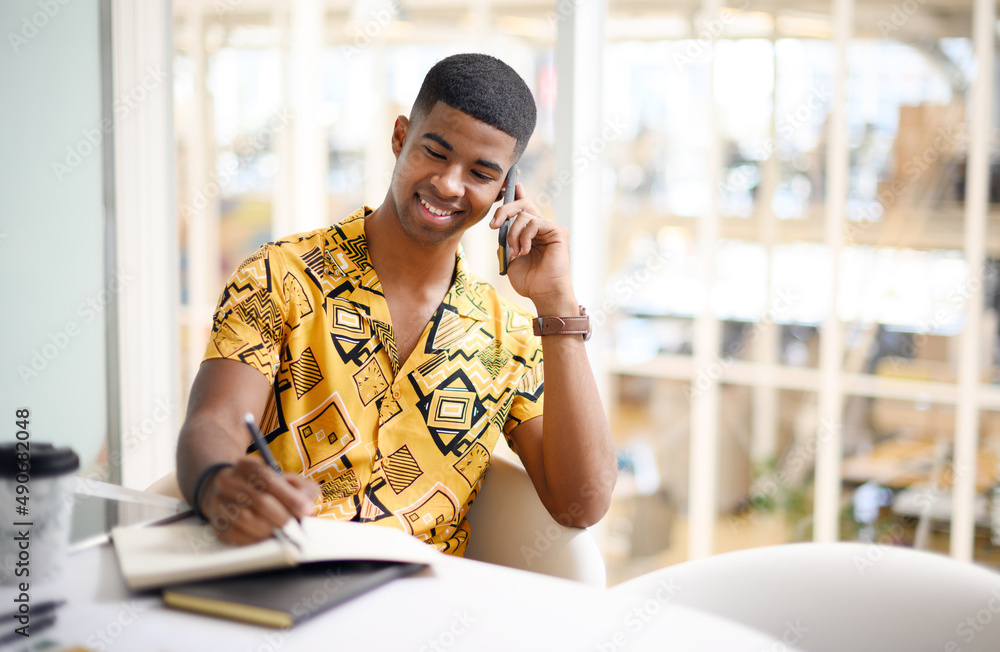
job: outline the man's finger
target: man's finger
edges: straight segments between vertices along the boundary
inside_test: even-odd
[[[530,252],[533,240],[538,232],[537,220],[532,219],[527,221],[527,222],[519,235],[518,247],[521,254],[526,254]]]
[[[315,500],[311,495],[290,482],[291,478],[277,476],[268,486],[268,493],[280,502],[290,517],[299,517],[311,514],[314,506]]]
[[[236,545],[249,545],[266,539],[272,536],[273,534],[271,529],[265,529],[263,532],[253,533],[248,532],[239,522],[225,522],[225,526],[221,529],[217,526],[214,527],[218,538],[226,543]]]
[[[283,507],[287,515],[280,523],[287,522],[288,518],[294,517],[311,512],[314,500],[300,491],[288,481],[294,476],[281,476],[260,460],[248,457],[241,460],[235,468],[258,493],[273,495]]]
[[[508,241],[512,250],[512,256],[521,256],[530,252],[532,242],[538,233],[540,218],[527,214],[523,214],[514,223],[508,235]]]
[[[297,516],[297,512],[291,511],[272,494],[267,493],[257,495],[252,506],[252,516],[265,524],[269,529],[280,528],[291,519]]]
[[[288,481],[295,476],[287,478],[276,473],[262,462],[252,458],[244,458],[220,477],[213,484],[210,500],[213,525],[224,541],[236,543],[248,543],[265,539],[271,536],[274,528],[283,526],[290,519],[311,513],[314,501],[309,494]]]
[[[264,539],[270,536],[271,528],[267,527],[256,527],[252,518],[247,518],[248,507],[240,505],[226,497],[221,496],[213,499],[210,510],[207,514],[210,523],[219,539],[227,543],[243,545]]]
[[[310,513],[316,502],[320,499],[321,493],[321,489],[319,484],[310,479],[295,475],[297,476],[288,476],[287,480],[301,492],[305,495],[310,503]]]
[[[490,227],[496,229],[508,218],[515,216],[519,213],[523,213],[527,216],[538,217],[540,212],[534,204],[525,199],[521,199],[500,206],[496,209],[490,222]]]

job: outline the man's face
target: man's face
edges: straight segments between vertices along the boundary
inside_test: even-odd
[[[443,244],[457,241],[464,231],[485,217],[492,205],[497,200],[507,171],[514,162],[515,138],[439,101],[427,114],[411,122],[402,116],[398,118],[393,133],[392,145],[396,160],[391,186],[391,192],[402,229],[411,239],[424,244]]]

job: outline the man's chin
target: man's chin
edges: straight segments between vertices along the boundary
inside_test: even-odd
[[[415,244],[427,246],[441,246],[461,238],[461,230],[452,225],[448,228],[436,228],[410,216],[401,217],[400,223],[403,231],[410,240]]]

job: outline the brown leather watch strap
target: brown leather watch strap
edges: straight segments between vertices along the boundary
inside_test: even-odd
[[[539,317],[532,320],[533,331],[536,336],[559,335],[582,335],[585,342],[590,339],[591,333],[590,317],[586,314],[585,309],[581,306],[581,315],[573,317]]]

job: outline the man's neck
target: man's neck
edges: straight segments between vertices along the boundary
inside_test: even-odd
[[[414,242],[403,230],[388,199],[365,219],[365,232],[369,258],[383,287],[387,286],[397,289],[421,293],[430,291],[436,294],[438,289],[450,287],[454,273],[457,242],[434,244]]]

